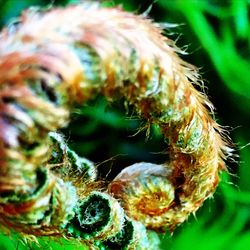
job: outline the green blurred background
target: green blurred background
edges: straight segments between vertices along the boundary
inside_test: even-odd
[[[221,174],[221,182],[214,197],[206,201],[201,209],[172,234],[161,235],[163,250],[194,250],[198,249],[223,250],[245,250],[250,249],[250,146],[246,145],[250,142],[250,0],[202,0],[198,1],[184,0],[159,0],[154,2],[143,0],[107,1],[103,4],[110,6],[120,4],[127,10],[140,14],[150,9],[148,16],[161,23],[179,24],[177,27],[166,30],[166,34],[171,38],[176,41],[177,45],[189,53],[183,59],[199,67],[206,86],[206,92],[216,108],[216,118],[221,125],[226,126],[234,143],[236,158],[227,162],[229,172]],[[150,139],[145,140],[146,130],[134,136],[141,125],[142,121],[127,118],[122,103],[107,104],[104,99],[100,98],[86,107],[77,109],[75,117],[69,128],[64,131],[72,147],[81,155],[87,157],[97,163],[100,171],[100,177],[112,179],[122,168],[136,162],[144,161],[160,163],[168,159],[165,154],[159,153],[167,147],[162,137],[153,126]],[[31,6],[65,5],[80,2],[75,0],[0,0],[0,26],[6,25],[24,9]],[[12,234],[11,236],[1,235],[0,240],[0,249],[39,249],[35,244],[23,245],[20,241],[20,237]],[[56,243],[51,239],[40,240],[40,249],[84,249],[84,247],[64,240]]]

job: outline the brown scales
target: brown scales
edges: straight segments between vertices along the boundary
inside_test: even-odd
[[[209,114],[212,110],[212,106],[204,94],[199,93],[191,84],[202,84],[195,68],[180,59],[177,54],[179,50],[171,40],[163,36],[159,27],[148,19],[128,13],[116,8],[87,8],[80,6],[70,6],[64,9],[52,9],[44,13],[29,11],[24,12],[15,31],[10,32],[6,29],[2,31],[0,38],[0,135],[1,139],[0,150],[0,161],[2,169],[10,166],[8,160],[8,147],[14,151],[19,149],[19,145],[13,145],[4,134],[14,131],[13,140],[19,142],[21,138],[29,143],[38,141],[41,145],[46,144],[47,133],[66,126],[75,102],[82,103],[101,93],[111,100],[124,97],[129,104],[133,105],[139,116],[147,119],[149,123],[158,124],[166,138],[170,141],[169,151],[171,160],[169,164],[163,165],[167,170],[169,174],[165,176],[150,170],[150,175],[160,177],[169,181],[162,186],[175,189],[175,196],[167,207],[159,209],[147,203],[151,199],[142,197],[137,208],[144,214],[140,218],[147,227],[159,231],[167,227],[172,230],[177,225],[183,222],[189,214],[195,212],[204,201],[213,194],[218,182],[218,171],[223,168],[225,159],[230,152],[222,135],[220,127],[212,119]],[[110,185],[109,189],[114,196],[118,198],[129,216],[136,218],[138,211],[134,211],[133,199],[138,197],[128,177],[125,182],[117,177]],[[96,82],[95,86],[87,80],[85,73],[86,67],[75,52],[73,47],[80,44],[95,51],[101,82]],[[62,103],[56,104],[51,100],[43,99],[27,84],[27,80],[37,80],[44,82],[61,97]],[[16,113],[20,106],[23,113],[27,112],[32,121],[31,124],[24,116],[16,116],[23,129],[16,129],[16,124],[10,121],[6,123],[4,117],[9,114],[4,108],[9,105],[5,99],[9,97],[16,106]],[[169,198],[167,193],[160,193],[157,187],[151,186],[152,200],[158,202]],[[21,178],[35,187],[37,183],[32,173],[24,173],[19,169]],[[55,211],[60,210],[59,215],[64,219],[67,208],[62,206],[64,197],[57,197],[59,204]],[[32,171],[36,171],[39,166],[47,164],[39,158],[31,163]],[[43,234],[43,228],[54,230],[60,223],[41,225],[39,231]],[[152,82],[156,68],[159,68],[156,82]],[[5,190],[6,182],[1,182],[0,187],[0,192]],[[20,230],[20,225],[4,223]],[[146,173],[138,171],[137,176],[142,176]],[[13,192],[19,193],[13,185]],[[150,83],[153,90],[147,89]],[[10,206],[2,203],[2,207]],[[15,111],[10,117],[15,117]],[[29,132],[34,136],[29,138]],[[146,215],[147,207],[150,212]],[[209,112],[205,106],[210,107]],[[30,233],[35,233],[31,228]]]

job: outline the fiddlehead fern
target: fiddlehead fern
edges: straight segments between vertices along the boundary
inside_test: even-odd
[[[221,129],[209,115],[205,105],[212,111],[212,106],[204,95],[198,92],[192,85],[200,82],[196,69],[183,61],[176,54],[178,50],[172,41],[162,36],[160,28],[144,17],[134,15],[115,8],[101,8],[93,4],[86,4],[48,10],[47,12],[29,10],[24,12],[17,27],[3,30],[0,37],[0,143],[1,168],[0,189],[1,223],[5,226],[28,234],[39,235],[60,235],[77,238],[89,244],[100,248],[147,249],[151,246],[157,250],[158,240],[145,228],[160,231],[166,228],[173,229],[199,208],[205,199],[212,195],[218,183],[218,171],[224,167],[224,159],[230,152],[221,135]],[[136,164],[125,169],[110,184],[105,193],[95,185],[96,171],[93,163],[80,157],[68,148],[62,137],[54,131],[67,125],[74,106],[83,104],[97,95],[102,93],[109,101],[124,98],[126,103],[134,107],[135,112],[150,124],[157,124],[169,142],[170,163],[159,165],[144,163]]]

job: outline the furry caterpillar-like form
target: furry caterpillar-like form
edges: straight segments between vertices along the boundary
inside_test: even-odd
[[[172,230],[200,207],[205,200],[213,194],[218,183],[218,171],[224,168],[224,160],[231,152],[222,136],[222,130],[210,116],[207,108],[212,112],[213,107],[204,94],[197,91],[193,85],[201,83],[196,69],[179,58],[177,49],[172,41],[162,35],[160,27],[144,17],[125,12],[118,8],[105,8],[89,3],[44,11],[30,9],[23,13],[18,24],[3,30],[0,36],[0,161],[1,166],[0,187],[0,221],[3,226],[27,234],[38,235],[58,235],[77,238],[93,247],[104,249],[157,249],[158,240],[153,231],[161,232],[166,228]],[[79,156],[68,148],[62,136],[55,132],[59,129],[65,127],[69,122],[74,105],[83,104],[101,93],[110,101],[121,98],[125,99],[126,104],[133,106],[136,113],[150,124],[157,124],[169,143],[170,162],[159,165],[147,163],[140,163],[127,167],[110,183],[106,192],[98,190],[96,184],[96,169],[93,163]]]

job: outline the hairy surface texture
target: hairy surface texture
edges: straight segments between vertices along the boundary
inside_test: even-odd
[[[0,36],[0,161],[1,166],[0,187],[0,221],[3,226],[28,234],[37,235],[58,235],[77,238],[93,247],[106,249],[157,249],[159,242],[153,231],[162,232],[167,228],[172,230],[200,207],[205,200],[213,194],[218,183],[218,171],[224,168],[224,159],[231,153],[222,136],[222,130],[209,114],[214,109],[206,96],[195,89],[193,84],[202,84],[195,68],[178,57],[179,50],[175,47],[174,42],[163,36],[160,28],[145,17],[125,12],[117,8],[101,8],[94,4],[85,4],[52,9],[46,11],[30,9],[23,13],[19,23],[3,30]],[[139,163],[125,168],[109,185],[106,191],[99,190],[95,184],[96,178],[96,168],[94,163],[80,157],[67,146],[62,136],[55,131],[68,125],[74,105],[84,104],[98,95],[103,95],[110,101],[120,99],[125,100],[125,104],[133,106],[136,113],[150,124],[157,124],[170,144],[166,149],[170,156],[170,161],[161,165],[146,163]]]

